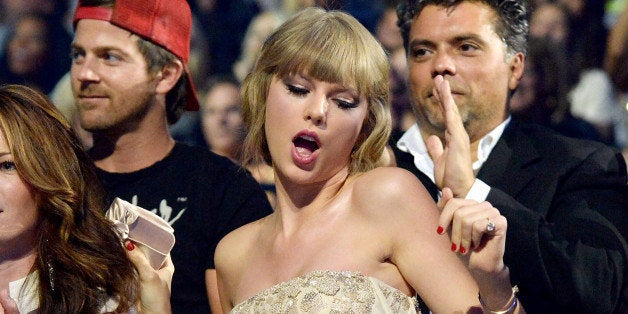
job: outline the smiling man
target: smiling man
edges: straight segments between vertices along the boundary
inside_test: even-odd
[[[118,197],[155,212],[167,221],[175,229],[176,243],[171,253],[176,269],[172,285],[172,308],[174,313],[206,313],[210,304],[212,308],[219,308],[213,254],[218,241],[231,230],[271,213],[271,209],[263,191],[254,179],[228,159],[212,153],[207,149],[176,143],[168,132],[168,125],[176,122],[184,110],[198,110],[198,101],[187,65],[189,54],[191,26],[191,12],[186,0],[81,0],[74,16],[75,36],[72,45],[72,59],[71,76],[81,127],[93,133],[94,145],[90,153],[99,170],[98,174],[111,198]]]

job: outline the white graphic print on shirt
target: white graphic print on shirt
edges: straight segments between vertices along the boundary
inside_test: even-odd
[[[166,221],[172,227],[176,221],[180,218],[187,209],[186,205],[185,205],[187,201],[187,197],[177,197],[177,203],[186,206],[180,209],[178,213],[175,217],[171,219],[172,214],[173,212],[173,208],[167,204],[167,199],[162,199],[159,205],[159,209],[155,208],[150,209],[146,207],[146,209],[156,214]],[[131,202],[132,204],[138,206],[138,199],[137,195],[133,195]]]

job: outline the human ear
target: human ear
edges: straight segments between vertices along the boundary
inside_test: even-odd
[[[519,52],[512,57],[510,61],[510,70],[511,74],[508,82],[508,86],[510,90],[515,90],[519,83],[524,71],[525,57],[523,53]]]
[[[157,72],[156,77],[157,81],[156,92],[160,94],[167,94],[175,85],[183,74],[184,68],[182,63],[180,60],[176,60],[166,65],[162,69]]]

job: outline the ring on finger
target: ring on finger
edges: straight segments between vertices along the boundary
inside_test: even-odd
[[[486,219],[487,219],[486,231],[489,232],[493,232],[495,229],[495,224],[490,220],[491,219],[487,217]]]

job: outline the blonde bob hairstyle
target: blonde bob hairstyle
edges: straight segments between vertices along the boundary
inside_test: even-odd
[[[271,157],[265,136],[266,103],[269,87],[273,77],[285,78],[297,74],[303,74],[321,81],[336,83],[356,88],[361,98],[366,100],[368,107],[368,114],[363,124],[360,135],[352,150],[349,172],[361,172],[370,170],[378,166],[391,131],[390,105],[388,101],[389,93],[389,67],[387,55],[381,46],[366,28],[350,15],[339,11],[326,11],[320,8],[306,8],[281,25],[276,31],[269,36],[263,45],[256,65],[243,82],[242,91],[244,120],[248,130],[244,145],[243,156],[243,166],[263,161],[272,165]]]

